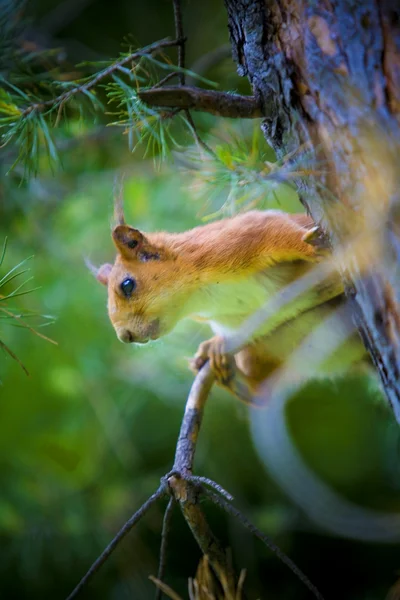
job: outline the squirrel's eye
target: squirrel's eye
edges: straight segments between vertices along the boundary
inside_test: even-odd
[[[130,297],[133,291],[135,290],[136,286],[136,282],[135,280],[131,278],[127,278],[120,284],[120,288],[122,292],[126,297]]]

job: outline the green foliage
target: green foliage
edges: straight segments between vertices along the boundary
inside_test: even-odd
[[[213,133],[215,156],[202,152],[195,146],[175,155],[178,164],[182,166],[184,172],[189,174],[193,193],[202,206],[203,221],[233,214],[240,210],[249,210],[255,208],[283,208],[293,212],[301,210],[293,183],[294,179],[302,177],[303,173],[296,169],[295,161],[272,162],[274,155],[266,143],[259,128],[259,124],[251,121],[228,126],[223,121]]]
[[[140,100],[138,92],[152,87],[152,82],[156,83],[157,79],[154,73],[154,66],[162,67],[163,63],[155,60],[148,56],[143,56],[131,70],[124,68],[122,72],[128,81],[124,81],[120,75],[112,74],[112,81],[105,86],[110,108],[116,105],[116,111],[107,113],[118,118],[110,124],[124,127],[128,134],[129,148],[133,151],[140,145],[145,145],[145,156],[152,156],[157,157],[161,160],[165,159],[169,153],[171,147],[180,147],[174,135],[176,124],[172,118],[176,116],[187,125],[187,120],[181,113],[161,111],[150,107]]]
[[[82,62],[76,67],[84,70],[96,68],[95,72],[77,79],[64,81],[50,78],[47,72],[38,86],[27,88],[23,79],[18,86],[10,80],[0,76],[0,116],[0,127],[3,146],[13,143],[19,151],[11,169],[21,162],[24,167],[24,177],[37,175],[42,152],[53,168],[59,160],[53,132],[63,119],[74,118],[77,112],[82,119],[99,115],[103,118],[110,116],[114,118],[108,125],[124,127],[128,134],[129,146],[132,152],[139,145],[145,144],[145,154],[164,159],[172,147],[179,147],[174,131],[179,130],[175,117],[187,127],[191,128],[183,112],[151,108],[141,101],[138,95],[139,91],[149,89],[158,82],[160,74],[164,70],[174,73],[184,72],[194,77],[194,73],[170,64],[168,57],[161,51],[165,43],[161,42],[126,53],[121,53],[117,59],[95,63]],[[105,93],[105,100],[109,105],[106,109],[101,99],[102,89]],[[155,59],[152,52],[161,52],[162,60]],[[205,83],[212,83],[199,76]],[[43,58],[40,52],[36,60]],[[29,80],[32,84],[32,75]]]
[[[40,321],[36,327],[43,327],[54,322],[54,318],[48,315],[42,315],[33,310],[26,308],[22,311],[14,302],[16,298],[29,294],[39,289],[38,287],[29,289],[25,289],[27,283],[33,280],[33,277],[29,277],[20,282],[21,276],[29,272],[30,268],[25,268],[27,264],[34,256],[31,256],[21,261],[16,265],[8,270],[4,275],[1,275],[1,268],[5,259],[7,244],[7,238],[6,236],[0,256],[0,323],[24,328],[43,339],[55,343],[51,339],[38,332],[36,328],[27,323],[26,320],[31,320]],[[27,370],[16,354],[0,338],[0,347],[13,359],[19,364],[26,374],[28,374]]]

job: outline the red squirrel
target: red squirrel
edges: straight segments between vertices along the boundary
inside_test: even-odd
[[[274,294],[309,271],[315,263],[324,259],[320,251],[308,242],[316,228],[312,219],[304,214],[289,214],[274,210],[252,210],[180,233],[157,232],[145,234],[125,224],[122,214],[111,235],[117,250],[116,263],[103,265],[96,273],[97,279],[108,287],[108,314],[118,337],[122,342],[142,344],[168,334],[181,319],[188,318],[208,322],[216,336],[200,344],[191,367],[197,371],[208,360],[218,383],[229,389],[248,403],[267,377],[281,367],[300,343],[306,339],[312,329],[330,315],[337,305],[345,303],[342,284],[337,274],[328,282],[314,287],[306,292],[301,304],[292,303],[281,319],[267,321],[233,358],[224,352],[224,337],[234,332]],[[351,336],[335,353],[344,360],[334,360],[333,370],[340,370],[362,358],[365,350],[357,336]],[[239,389],[231,383],[239,375],[245,386]],[[329,363],[322,373],[331,375]]]

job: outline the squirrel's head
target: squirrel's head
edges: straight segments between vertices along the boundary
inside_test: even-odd
[[[114,265],[106,264],[100,267],[95,273],[98,280],[108,287],[108,311],[110,319],[119,339],[126,343],[142,343],[159,338],[169,332],[183,316],[181,311],[189,292],[188,285],[183,285],[182,277],[186,279],[184,270],[180,268],[178,257],[170,250],[165,249],[170,245],[164,243],[169,234],[152,234],[148,236],[125,224],[119,224],[113,230],[112,237],[118,252]]]

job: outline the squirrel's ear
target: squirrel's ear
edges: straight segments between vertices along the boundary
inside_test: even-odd
[[[142,245],[145,239],[141,232],[127,225],[118,225],[113,231],[112,235],[114,243],[121,254],[130,257],[137,252]]]
[[[104,264],[97,270],[96,275],[97,280],[104,285],[108,285],[108,284],[110,273],[112,269],[112,265],[108,263]]]
[[[85,258],[85,263],[87,267],[96,278],[99,281],[104,285],[108,285],[109,276],[113,265],[107,263],[98,268],[94,265],[91,262],[88,258]]]

